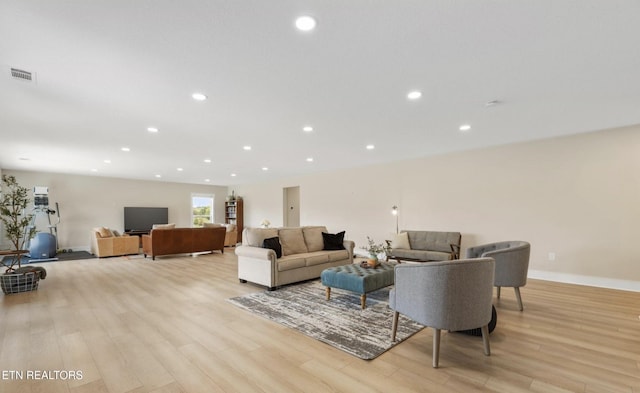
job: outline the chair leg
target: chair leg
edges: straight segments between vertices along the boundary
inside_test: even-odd
[[[514,287],[515,293],[517,300],[520,312],[521,311],[523,311],[523,306],[520,292],[519,287]]]
[[[499,300],[501,293],[501,287],[499,286],[497,286],[497,297]]]
[[[392,322],[392,326],[391,339],[392,342],[395,342],[397,329],[399,314],[400,313],[396,311],[394,314]]]
[[[481,327],[481,331],[483,340],[483,345],[484,353],[486,356],[490,356],[490,351],[489,334],[488,325],[485,325]]]
[[[438,368],[439,361],[440,339],[441,334],[441,330],[439,329],[434,328],[433,337],[433,368]]]

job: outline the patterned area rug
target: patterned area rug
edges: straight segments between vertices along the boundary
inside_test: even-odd
[[[362,359],[368,360],[373,359],[412,335],[421,330],[423,326],[401,315],[397,335],[397,342],[391,342],[390,336],[393,312],[388,306],[388,297],[389,287],[367,294],[366,309],[361,310],[359,294],[332,288],[330,301],[326,301],[325,288],[318,280],[297,285],[288,286],[275,291],[255,293],[229,299],[231,303],[258,315],[299,331],[308,336],[321,341]]]

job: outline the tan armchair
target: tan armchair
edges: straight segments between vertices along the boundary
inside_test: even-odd
[[[234,224],[227,224],[209,223],[205,223],[203,227],[217,227],[221,226],[226,228],[226,231],[224,245],[226,247],[235,247],[238,241],[238,235],[237,226]]]
[[[108,228],[100,227],[91,229],[91,253],[100,258],[105,257],[135,254],[139,253],[139,245],[140,240],[138,236],[131,236],[127,235],[119,236]]]

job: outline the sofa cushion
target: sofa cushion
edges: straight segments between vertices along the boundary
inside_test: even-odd
[[[414,259],[422,261],[442,261],[451,260],[451,252],[428,251],[424,250],[402,249],[393,249],[393,258],[404,258]]]
[[[281,228],[278,232],[283,251],[283,256],[305,253],[308,252],[303,233],[301,228]]]
[[[405,231],[408,233],[411,249],[420,250],[427,250],[438,251],[447,253],[451,252],[451,244],[460,245],[460,232],[448,232],[426,231]]]
[[[277,263],[277,267],[278,271],[284,271],[298,268],[302,268],[306,266],[306,263],[304,255],[297,254],[295,255],[283,256],[282,258],[278,259]]]
[[[252,246],[257,247],[262,247],[262,244],[265,238],[270,238],[278,236],[278,230],[274,228],[245,228],[244,233],[242,239],[244,245]]]
[[[392,240],[391,247],[391,248],[395,249],[398,248],[405,249],[409,249],[411,248],[409,240],[409,237],[407,232],[401,232],[403,233],[396,234]]]
[[[322,233],[327,231],[326,227],[322,226],[315,226],[311,227],[303,227],[303,233],[308,252],[312,252],[319,251],[323,250],[324,244]]]
[[[344,260],[349,258],[349,252],[345,249],[341,250],[331,251],[326,252],[329,259],[329,262]]]
[[[324,244],[323,250],[344,250],[343,240],[344,241],[345,230],[336,234],[332,234],[324,232],[322,233]]]
[[[305,256],[305,262],[306,266],[311,266],[323,264],[329,262],[329,256],[327,252],[325,251],[316,251],[318,252],[308,253]]]
[[[277,258],[281,258],[282,256],[282,248],[279,239],[279,237],[273,237],[271,238],[267,238],[263,240],[263,244],[262,247],[271,249],[275,251]]]

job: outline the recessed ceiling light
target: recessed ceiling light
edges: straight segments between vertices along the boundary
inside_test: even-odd
[[[109,159],[105,159],[103,162],[107,164],[111,164],[111,160]]]
[[[230,176],[232,177],[236,177],[237,175],[235,173],[231,173]]]
[[[193,93],[192,96],[193,99],[197,101],[203,101],[207,99],[207,96],[205,94],[199,93]]]
[[[157,178],[161,178],[162,176],[160,174],[156,174],[155,177]]]
[[[315,19],[313,17],[309,16],[301,16],[296,19],[295,24],[296,28],[297,28],[302,31],[310,31],[314,29],[316,27],[317,23]]]
[[[264,171],[268,171],[269,168],[267,167],[262,167],[263,172]]]
[[[485,107],[489,107],[497,105],[501,103],[499,100],[492,100],[485,103]]]
[[[303,131],[308,132],[309,132],[313,131],[313,127],[309,126],[305,126],[304,128],[303,126]]]
[[[148,127],[147,130],[148,132],[153,133],[157,133],[159,131],[158,128],[154,127]]]
[[[30,161],[30,159],[26,157],[19,157],[18,159],[22,161]]]
[[[91,169],[91,172],[97,172],[99,171],[95,168]]]
[[[371,150],[375,149],[375,145],[370,144],[366,146],[366,149]]]
[[[247,151],[251,150],[251,146],[245,145],[247,146],[243,146],[243,149]]]
[[[416,100],[420,98],[421,98],[422,94],[420,91],[412,91],[407,94],[407,98],[411,100]]]
[[[308,162],[312,162],[315,160],[311,157],[309,157],[305,160]]]
[[[465,125],[461,125],[459,128],[460,131],[467,131],[471,129],[471,126],[468,124],[463,124]]]
[[[205,182],[210,182],[210,179],[204,179]]]
[[[183,168],[179,167],[178,166],[177,171],[183,171]]]
[[[204,159],[203,161],[206,163],[211,163],[212,162],[211,159]]]
[[[128,147],[123,147],[122,146],[121,151],[126,152],[130,152],[130,148]]]

